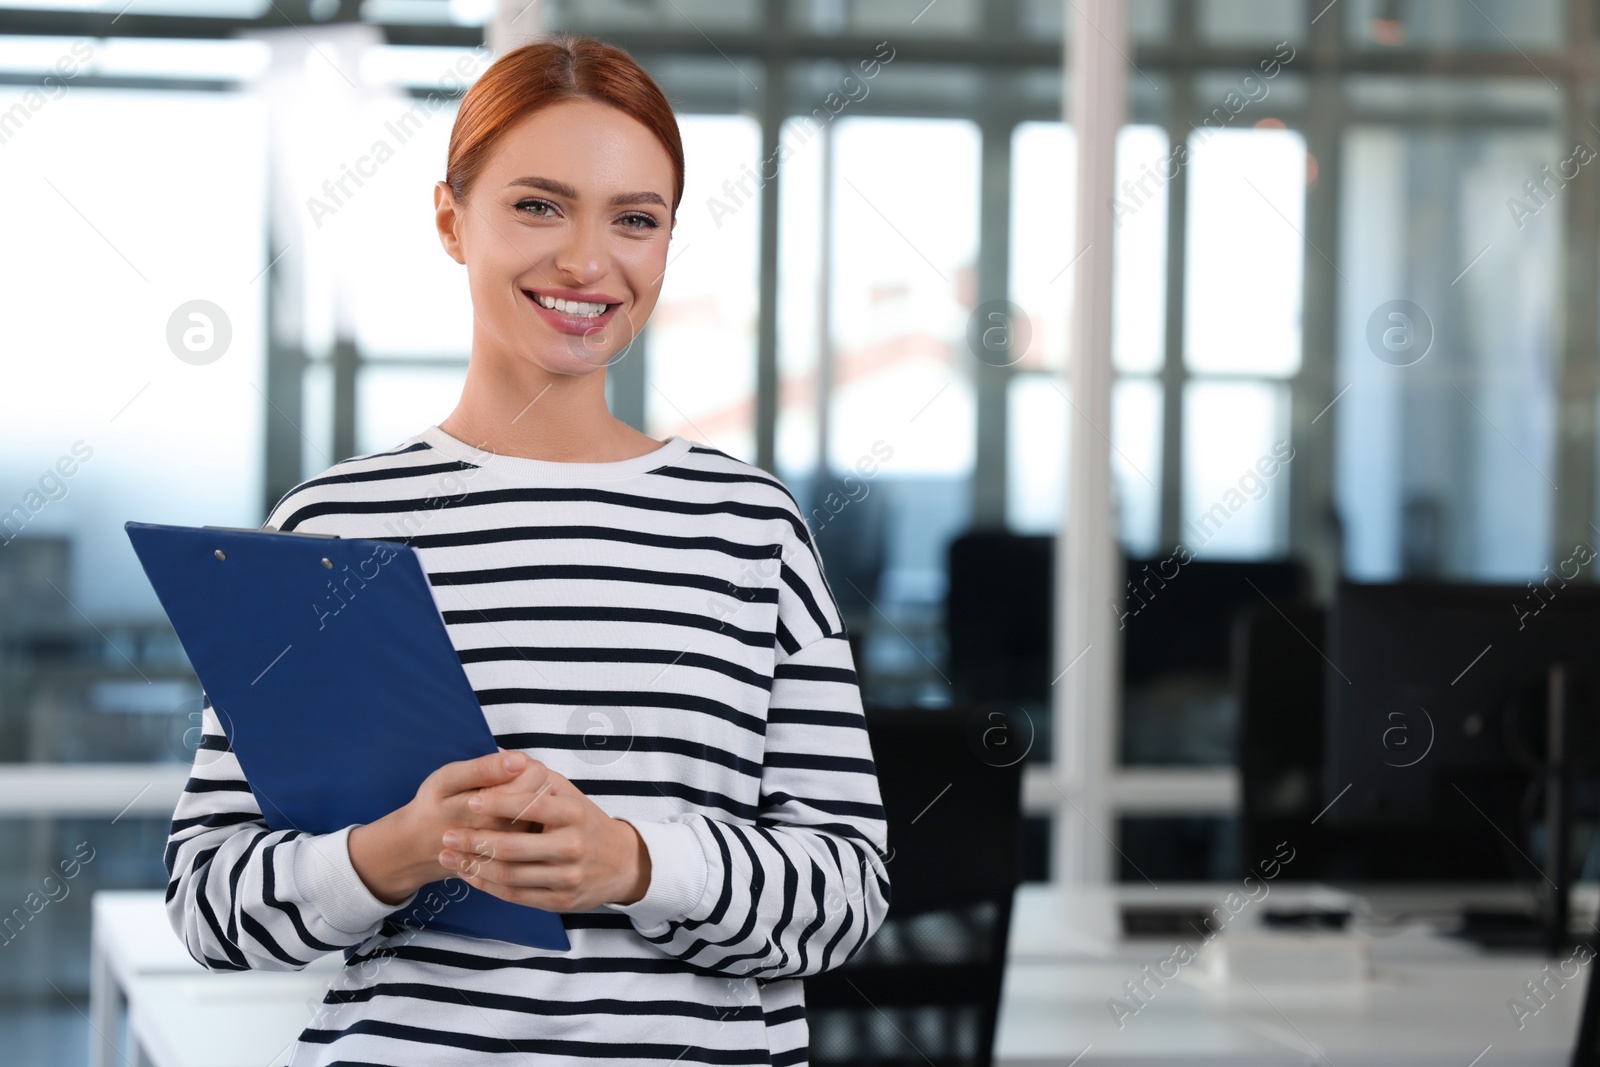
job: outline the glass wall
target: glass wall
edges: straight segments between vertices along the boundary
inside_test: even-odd
[[[1011,299],[1024,310],[1032,342],[1015,363],[1007,403],[1008,461],[1007,526],[1021,533],[1052,533],[1062,521],[1066,480],[1068,388],[1062,377],[1067,363],[1075,261],[1083,251],[1075,240],[1075,146],[1071,128],[1060,122],[1029,121],[1017,124],[1012,140],[1010,258]],[[1113,364],[1119,376],[1114,388],[1111,436],[1120,538],[1126,550],[1135,555],[1153,554],[1159,543],[1162,401],[1158,378],[1165,357],[1166,201],[1159,193],[1164,159],[1169,156],[1165,131],[1156,125],[1130,124],[1120,132],[1117,150],[1117,184],[1124,192],[1115,205]]]
[[[1346,571],[1361,580],[1444,577],[1519,583],[1537,575],[1551,559],[1556,481],[1559,262],[1566,205],[1557,182],[1547,180],[1571,154],[1560,133],[1560,99],[1547,85],[1422,83],[1446,113],[1432,123],[1383,121],[1383,113],[1407,106],[1396,87],[1365,78],[1350,83],[1351,98],[1368,103],[1372,120],[1346,131],[1340,239],[1351,292],[1342,312],[1338,365],[1348,392],[1339,402],[1335,492],[1346,524]],[[1462,124],[1450,111],[1473,105],[1479,121]]]
[[[866,667],[887,684],[902,677],[925,681],[937,655],[936,617],[944,596],[944,553],[949,540],[969,524],[975,429],[971,359],[963,339],[972,305],[977,236],[978,136],[971,121],[845,117],[831,129],[830,252],[826,271],[830,369],[825,428],[825,459],[807,485],[808,513],[829,567],[830,582],[854,629],[872,636],[865,646]],[[937,685],[898,687],[905,698],[940,693]]]

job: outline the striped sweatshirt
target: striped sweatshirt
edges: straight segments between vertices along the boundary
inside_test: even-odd
[[[500,747],[524,751],[562,773],[606,812],[635,826],[650,853],[651,881],[642,900],[561,915],[572,946],[566,953],[449,934],[385,917],[428,901],[386,905],[368,891],[348,860],[348,827],[328,835],[269,829],[214,712],[207,706],[192,773],[175,811],[166,848],[168,918],[191,954],[210,970],[298,970],[322,954],[343,950],[347,960],[283,1063],[441,1066],[496,1063],[583,1064],[806,1064],[809,1049],[802,979],[847,961],[880,926],[889,904],[884,815],[849,644],[806,524],[788,490],[762,470],[676,436],[645,456],[607,463],[550,462],[483,452],[432,425],[389,451],[350,458],[290,490],[270,512],[267,527],[400,542],[417,549],[450,637]]]

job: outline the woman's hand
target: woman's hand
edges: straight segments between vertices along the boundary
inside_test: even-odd
[[[527,828],[513,820],[478,813],[469,807],[469,800],[478,790],[516,780],[534,762],[522,752],[503,751],[477,758],[445,764],[423,781],[412,801],[376,821],[353,828],[348,839],[348,850],[352,865],[366,886],[381,902],[397,904],[428,883],[449,877],[452,873],[439,865],[439,845],[445,832],[455,827],[507,831]]]
[[[643,897],[651,879],[647,846],[630,823],[610,817],[560,773],[533,759],[528,768],[511,781],[485,788],[466,799],[468,809],[477,816],[512,823],[534,823],[543,828],[536,832],[475,826],[464,821],[443,836],[444,851],[438,854],[438,864],[455,872],[471,886],[509,901],[556,912],[584,911],[604,903],[632,904]]]

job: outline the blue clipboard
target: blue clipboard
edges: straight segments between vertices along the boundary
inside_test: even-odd
[[[163,525],[129,521],[124,529],[221,722],[269,827],[321,834],[372,821],[410,802],[422,780],[444,763],[492,754],[499,749],[447,632],[416,550],[396,542],[261,530]],[[560,915],[503,900],[458,880],[429,883],[409,906],[392,912],[391,920],[453,933],[563,951],[571,949]]]

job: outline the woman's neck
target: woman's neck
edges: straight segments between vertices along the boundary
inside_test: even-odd
[[[482,358],[473,354],[461,397],[453,412],[438,425],[447,433],[474,447],[497,454],[557,462],[613,462],[644,455],[660,447],[662,442],[643,434],[612,416],[605,403],[605,369],[582,376],[555,374],[528,362]]]

